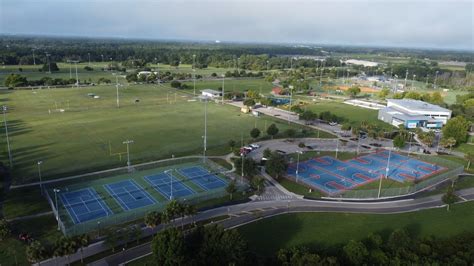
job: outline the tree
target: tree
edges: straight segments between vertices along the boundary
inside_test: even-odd
[[[296,135],[296,131],[292,128],[290,128],[285,131],[286,135],[290,138],[292,138]]]
[[[351,88],[347,89],[346,94],[348,94],[351,98],[355,98],[361,91],[362,90],[358,87],[349,87]]]
[[[155,211],[151,211],[151,212],[146,213],[144,220],[146,226],[151,228],[155,228],[157,226],[161,223],[161,215],[159,212]]]
[[[451,203],[452,204],[453,204],[459,200],[458,196],[454,193],[454,188],[453,186],[449,186],[445,194],[443,195],[442,200],[447,206],[447,210],[449,211]]]
[[[379,98],[384,100],[389,94],[390,93],[390,89],[386,88],[384,88],[379,92],[378,96]]]
[[[49,72],[51,69],[51,72],[55,72],[60,70],[59,69],[56,63],[55,62],[51,62],[50,65],[48,63],[44,63],[41,69],[40,70],[45,72]]]
[[[87,234],[84,234],[77,236],[75,241],[79,247],[80,248],[81,256],[81,263],[83,263],[83,248],[88,246],[90,242],[90,239],[88,235]]]
[[[5,240],[9,236],[11,232],[10,227],[6,219],[0,219],[0,241]]]
[[[5,86],[8,87],[17,87],[26,86],[28,83],[27,78],[18,74],[11,74],[7,76],[4,82]]]
[[[34,240],[26,249],[26,254],[28,261],[32,262],[33,263],[37,263],[39,262],[46,257],[46,251],[42,243],[36,240]]]
[[[468,162],[467,167],[467,169],[468,171],[472,162],[473,160],[474,162],[474,152],[468,152],[465,154],[465,158]]]
[[[273,122],[267,129],[267,134],[271,136],[272,140],[274,137],[274,136],[278,134],[279,130],[275,124]]]
[[[230,199],[231,201],[233,197],[233,195],[237,190],[236,184],[235,180],[230,181],[226,188],[226,192],[229,193]]]
[[[277,179],[281,176],[286,173],[287,167],[288,166],[286,161],[285,158],[281,155],[275,152],[273,152],[265,164],[265,168],[267,173],[273,177]]]
[[[261,132],[260,131],[258,128],[254,128],[250,131],[250,135],[253,139],[257,139],[260,135]]]
[[[405,142],[404,138],[400,135],[398,135],[394,138],[393,143],[393,145],[398,148],[400,149],[404,147],[405,146]]]
[[[128,235],[128,239],[132,241],[135,240],[137,245],[139,244],[139,241],[142,235],[142,231],[140,226],[138,225],[131,225],[128,229],[127,231]]]
[[[172,82],[171,80],[170,86],[173,88],[179,88],[181,87],[181,83],[179,81],[173,80]]]
[[[155,262],[157,265],[170,266],[181,265],[185,265],[188,260],[187,255],[184,237],[183,232],[175,228],[169,228],[162,231],[157,234],[152,241],[152,249]]]
[[[76,243],[75,239],[64,236],[61,236],[61,237],[57,239],[54,246],[54,250],[53,252],[54,256],[58,257],[65,256],[67,257],[68,264],[70,264],[69,261],[69,257],[70,255],[75,253],[78,247],[77,243]]]
[[[257,172],[258,174],[258,166],[256,162],[256,161],[251,158],[244,158],[244,162],[243,169],[244,176],[249,177],[253,177]],[[234,165],[236,169],[238,174],[241,175],[242,173],[242,159],[241,157],[234,159]]]
[[[129,82],[136,82],[138,81],[138,77],[136,72],[131,73],[126,75],[126,80]]]
[[[183,204],[182,204],[176,200],[172,199],[174,200],[169,201],[165,209],[162,214],[162,221],[166,223],[169,223],[176,218],[177,218],[181,216],[182,218],[184,210]]]
[[[443,132],[443,137],[445,138],[449,138],[451,137],[455,139],[457,144],[458,143],[465,143],[467,140],[467,136],[468,136],[467,132],[469,128],[470,124],[463,116],[457,116],[455,117],[450,119],[442,130]]]
[[[455,139],[452,137],[447,138],[443,137],[440,141],[439,145],[443,146],[445,148],[449,148],[450,150],[450,154],[452,149],[452,148],[456,143],[456,139]]]
[[[309,111],[305,111],[299,115],[299,119],[302,120],[309,121],[313,120],[317,118],[317,114],[313,113],[314,112],[307,110]]]
[[[201,243],[198,248],[196,260],[199,264],[204,265],[243,265],[246,259],[247,247],[247,243],[237,230],[234,229],[226,230],[220,225],[211,225],[200,228],[200,230],[196,230],[196,232],[200,232]]]
[[[228,142],[228,146],[229,146],[231,151],[233,151],[234,147],[235,149],[236,143],[234,140],[229,140]]]
[[[261,193],[262,192],[264,187],[264,183],[265,179],[264,178],[259,176],[256,176],[251,179],[250,185],[252,188],[253,189],[257,191],[257,193]]]
[[[116,229],[118,228],[110,228],[106,231],[105,238],[105,243],[108,248],[112,249],[112,252],[115,252],[115,248],[117,245],[121,237],[120,234],[119,230]]]
[[[346,257],[350,262],[351,264],[356,265],[361,265],[365,262],[368,255],[368,251],[364,244],[360,241],[350,240],[343,248],[344,253]]]
[[[254,99],[250,98],[251,99],[247,99],[242,103],[246,106],[251,107],[255,105],[256,104]]]

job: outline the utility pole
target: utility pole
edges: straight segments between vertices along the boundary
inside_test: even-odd
[[[10,146],[9,137],[7,121],[6,116],[6,111],[8,110],[7,106],[2,106],[3,115],[4,121],[5,132],[6,136],[7,146],[8,151],[9,159],[10,168],[14,167],[13,166],[11,150]]]

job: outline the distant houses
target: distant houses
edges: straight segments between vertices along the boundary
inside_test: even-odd
[[[222,97],[222,92],[220,91],[215,90],[211,89],[205,89],[201,91],[202,96],[204,97],[213,98],[217,98]]]

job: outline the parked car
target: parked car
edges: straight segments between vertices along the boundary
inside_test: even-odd
[[[260,145],[256,144],[250,144],[249,146],[255,149],[261,148],[260,147]]]
[[[329,125],[331,126],[335,126],[339,123],[335,122],[329,122]]]

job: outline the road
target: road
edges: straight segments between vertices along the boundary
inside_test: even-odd
[[[443,207],[444,205],[441,199],[442,195],[436,195],[427,197],[394,201],[374,202],[345,202],[333,201],[311,200],[296,198],[285,200],[275,200],[261,201],[257,200],[236,205],[221,207],[200,212],[193,217],[185,217],[182,222],[185,224],[201,221],[209,220],[213,218],[227,215],[231,218],[218,222],[227,228],[234,228],[256,220],[290,212],[333,212],[390,214],[416,211],[425,209]],[[117,265],[150,252],[148,247],[130,249],[97,261],[90,265]],[[91,256],[108,249],[102,240],[84,249],[85,256]],[[474,188],[462,190],[456,192],[464,201],[470,201],[474,200]],[[41,265],[62,265],[66,263],[66,258],[57,258],[41,262]],[[148,228],[143,229],[144,236],[153,234],[162,229],[162,225],[152,230]],[[80,259],[80,254],[79,252],[70,256],[70,261],[76,261]],[[181,220],[176,220],[173,224],[177,226],[181,225]]]

